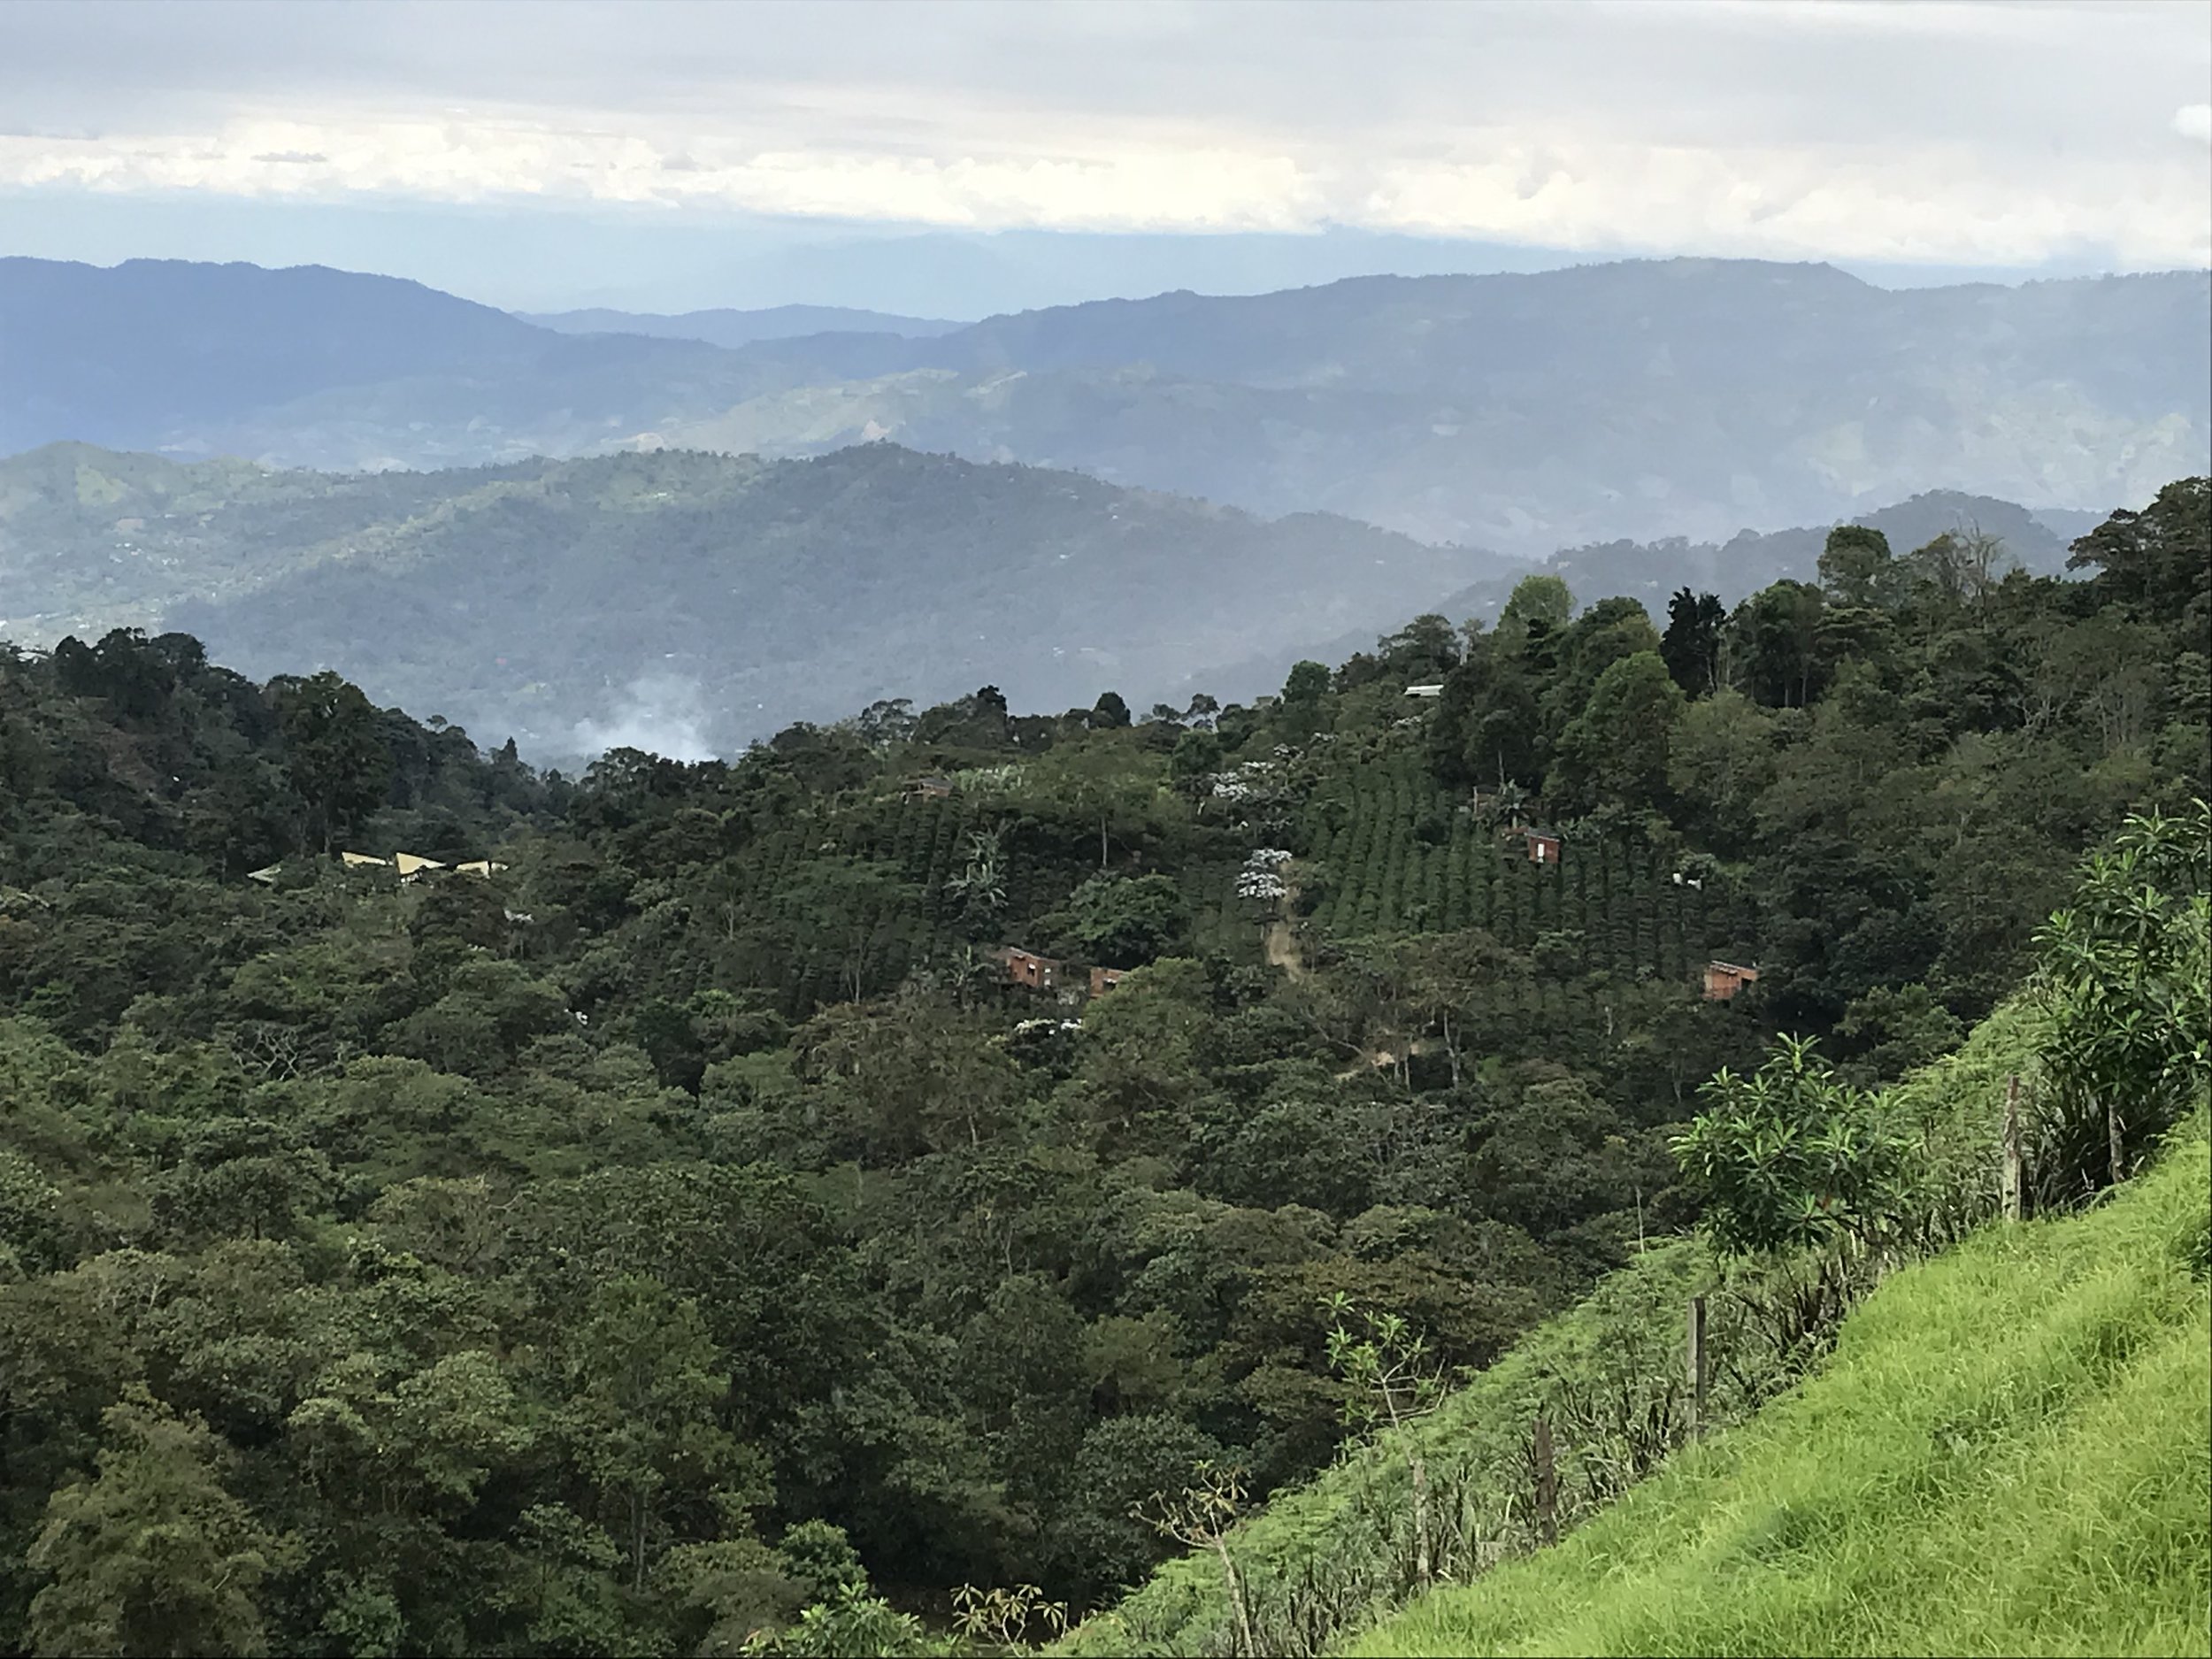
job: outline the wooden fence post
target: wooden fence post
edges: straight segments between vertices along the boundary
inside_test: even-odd
[[[1548,1417],[1540,1414],[1535,1419],[1532,1447],[1536,1481],[1535,1507],[1538,1534],[1540,1543],[1548,1547],[1557,1542],[1556,1509],[1557,1485],[1553,1439]]]
[[[2001,1193],[2004,1219],[2008,1223],[2019,1223],[2024,1214],[2024,1171],[2019,1117],[2019,1079],[2016,1073],[2008,1078],[2002,1143],[2003,1163]]]
[[[2125,1179],[2125,1171],[2121,1121],[2115,1102],[2108,1100],[2106,1112],[2111,1181],[2116,1187]]]
[[[1707,1382],[1706,1328],[1706,1298],[1701,1294],[1690,1299],[1688,1319],[1687,1366],[1691,1396],[1691,1432],[1694,1438],[1701,1436],[1705,1427]]]

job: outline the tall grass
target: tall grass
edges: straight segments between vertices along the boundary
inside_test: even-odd
[[[2206,1284],[2212,1237],[2212,1146],[2200,1112],[2157,1167],[2091,1213],[1983,1231],[1953,1251],[1897,1273],[1844,1323],[1836,1353],[1817,1374],[1736,1430],[1695,1448],[1558,1546],[1502,1565],[1475,1584],[1438,1591],[1350,1644],[1349,1654],[2207,1654],[2212,1646],[2212,1345]]]

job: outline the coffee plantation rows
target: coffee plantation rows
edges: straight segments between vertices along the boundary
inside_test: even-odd
[[[1691,979],[1713,957],[1748,962],[1756,958],[1756,918],[1751,901],[1712,860],[1696,860],[1679,883],[1682,864],[1658,848],[1594,827],[1560,829],[1560,862],[1538,865],[1512,823],[1481,819],[1469,802],[1440,789],[1415,755],[1404,754],[1364,764],[1316,788],[1305,811],[1305,837],[1311,850],[1301,885],[1310,928],[1337,940],[1480,927],[1513,949],[1533,952],[1559,972],[1603,972],[1628,978]]]
[[[1438,787],[1416,752],[1402,751],[1315,779],[1303,804],[1294,879],[1306,936],[1340,941],[1481,927],[1557,977],[1601,973],[1625,979],[1694,981],[1708,960],[1756,961],[1756,911],[1742,887],[1712,860],[1685,861],[1622,831],[1587,825],[1563,827],[1559,863],[1535,864],[1512,822],[1479,815],[1467,800]],[[839,996],[887,989],[918,966],[949,967],[1003,941],[1049,946],[1040,932],[1096,866],[1073,826],[1041,820],[1005,798],[932,795],[867,801],[756,836],[719,874],[710,905],[736,965],[750,983],[776,987],[783,1010],[795,1017]],[[1242,846],[1234,831],[1215,830],[1172,863],[1191,917],[1191,946],[1244,965],[1261,961],[1263,930],[1277,907],[1236,895]],[[979,904],[959,888],[979,837],[988,844],[997,899]],[[1141,837],[1113,848],[1118,872],[1153,864]],[[842,905],[825,905],[827,860],[866,876],[843,879]]]
[[[1050,948],[1037,930],[1097,868],[1079,829],[1041,820],[1002,800],[953,795],[863,802],[758,834],[720,868],[708,898],[712,922],[726,941],[726,962],[748,983],[773,988],[783,1013],[800,1018],[824,1003],[888,990],[918,967],[973,970],[976,954],[1006,942]],[[1246,964],[1260,961],[1260,929],[1269,911],[1234,896],[1240,854],[1224,834],[1225,850],[1184,848],[1171,872],[1191,914],[1193,947]],[[977,838],[985,840],[995,877],[996,902],[972,902],[958,883],[977,855]],[[1115,845],[1117,872],[1150,866],[1152,848]]]

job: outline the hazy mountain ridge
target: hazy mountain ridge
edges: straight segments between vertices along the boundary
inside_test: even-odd
[[[512,733],[540,757],[588,753],[615,729],[649,731],[670,751],[729,749],[800,718],[837,720],[882,697],[939,700],[992,681],[1025,707],[1086,706],[1109,687],[1141,704],[1183,682],[1194,664],[1240,660],[1260,646],[1395,626],[1436,595],[1517,565],[1479,549],[1437,547],[1322,514],[1265,521],[1240,511],[1034,468],[976,465],[884,444],[781,464],[680,450],[426,474],[267,473],[231,462],[192,466],[64,445],[0,464],[0,572],[13,635],[29,644],[121,625],[188,629],[249,672],[334,666],[381,700],[442,714],[495,743]]]
[[[1417,611],[1492,618],[1529,565],[1470,548],[1438,548],[1321,514],[1263,522],[1241,512],[1041,469],[970,464],[881,443],[792,463],[680,451],[422,473],[272,472],[239,461],[190,464],[65,444],[0,462],[0,636],[35,646],[121,626],[189,628],[255,672],[325,664],[361,680],[378,696],[443,714],[495,741],[512,732],[543,756],[632,726],[667,748],[706,752],[799,718],[839,719],[879,697],[941,698],[994,680],[1033,707],[1084,704],[1110,686],[1137,702],[1269,690],[1300,657],[1340,660]],[[1571,547],[1546,562],[1585,603],[1616,593],[1640,599],[1655,618],[1683,585],[1736,600],[1782,576],[1812,580],[1827,524],[1696,542],[1677,539]],[[1902,552],[1960,526],[1992,532],[2032,572],[2062,571],[2070,537],[2011,502],[1934,491],[1861,516]]]
[[[733,349],[772,340],[800,338],[823,334],[879,334],[907,338],[931,338],[970,326],[967,323],[830,305],[791,304],[752,310],[718,308],[671,314],[634,312],[600,307],[551,312],[514,312],[516,317],[533,325],[565,334],[621,334],[696,341]]]
[[[1654,531],[1722,540],[1744,523],[1828,520],[1928,488],[1955,488],[2101,511],[2201,462],[2212,428],[2212,396],[2197,367],[2212,356],[2203,274],[1886,292],[1827,267],[1683,260],[1584,267],[1532,276],[1374,278],[1241,300],[1171,295],[989,319],[956,334],[880,353],[885,367],[837,434],[820,431],[818,391],[786,391],[670,435],[683,442],[827,442],[873,427],[921,446],[1074,465],[1269,510],[1316,505],[1435,539],[1469,539],[1526,551]]]
[[[170,607],[187,598],[214,598],[251,590],[320,561],[362,550],[449,504],[457,490],[455,475],[401,471],[340,474],[273,470],[234,458],[188,462],[73,442],[56,444],[0,461],[0,636],[35,645],[48,645],[65,634],[96,634],[113,626],[157,627]],[[536,473],[550,464],[541,461],[466,474],[476,490]]]
[[[251,265],[135,259],[111,268],[33,259],[0,259],[0,354],[12,395],[0,407],[0,453],[65,440],[192,457],[234,454],[280,467],[322,465],[357,469],[489,462],[593,450],[680,410],[743,398],[775,383],[773,372],[697,342],[613,334],[564,335],[411,281],[309,266],[272,271]]]
[[[1112,481],[1191,494],[1266,513],[1333,511],[1439,541],[1472,541],[1532,556],[1627,535],[1723,541],[1743,525],[1831,522],[1927,489],[1950,488],[2097,513],[2212,464],[2212,280],[2205,273],[1890,291],[1821,266],[1689,259],[1587,265],[1532,275],[1358,279],[1245,298],[1172,294],[997,317],[929,339],[848,333],[762,341],[740,349],[632,334],[562,334],[411,285],[332,273],[184,266],[197,306],[169,306],[178,345],[96,323],[169,266],[0,268],[0,344],[27,391],[0,431],[0,444],[70,436],[324,467],[460,465],[658,446],[808,456],[882,435],[919,449],[1083,470]],[[213,386],[197,407],[180,407],[177,367],[225,363],[227,332],[251,328],[253,349],[327,365],[321,381]],[[51,345],[38,312],[56,270],[72,273],[75,322]],[[288,309],[204,297],[225,286],[322,296]],[[396,323],[442,303],[437,329]]]

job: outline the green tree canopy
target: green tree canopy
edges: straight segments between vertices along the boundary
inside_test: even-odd
[[[96,1475],[57,1490],[49,1504],[46,1524],[30,1551],[29,1564],[50,1579],[32,1602],[28,1635],[31,1652],[64,1659],[75,1655],[192,1655],[218,1653],[255,1655],[270,1651],[260,1597],[263,1582],[281,1562],[281,1546],[221,1484],[227,1451],[201,1421],[176,1415],[138,1388],[106,1411]]]

